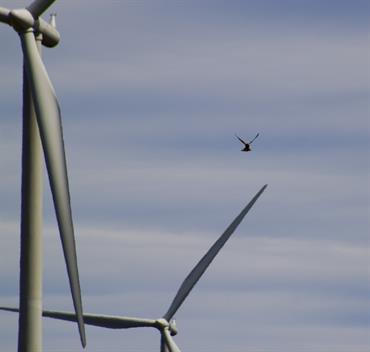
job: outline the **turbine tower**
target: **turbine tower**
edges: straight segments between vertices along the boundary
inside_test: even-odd
[[[181,285],[176,295],[167,311],[162,318],[156,319],[150,319],[130,317],[101,315],[91,314],[84,314],[84,320],[85,324],[112,329],[123,329],[143,327],[150,327],[158,329],[161,335],[160,352],[181,352],[179,348],[172,337],[176,335],[178,331],[173,317],[185,300],[191,291],[218,253],[239,225],[243,219],[266,188],[268,185],[264,185],[228,227],[224,232],[215,242],[188,275]],[[70,321],[76,321],[76,313],[49,311],[43,311],[43,316],[56,319]],[[0,310],[15,312],[20,311],[16,308],[0,307]]]
[[[29,352],[42,351],[42,166],[42,149],[44,154],[55,211],[66,264],[72,297],[82,345],[86,344],[78,269],[67,172],[59,104],[56,97],[55,92],[41,58],[41,45],[52,47],[58,44],[60,37],[58,32],[55,28],[55,21],[53,17],[50,25],[39,16],[56,0],[35,0],[27,8],[11,10],[0,7],[0,21],[9,25],[19,34],[23,55],[23,114],[21,212],[21,235],[19,313],[18,352]]]

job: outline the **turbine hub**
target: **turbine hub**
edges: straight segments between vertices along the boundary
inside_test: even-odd
[[[34,26],[35,22],[35,21],[31,13],[27,10],[23,8],[24,9],[15,9],[10,11],[9,15],[11,24],[17,31],[21,31],[25,30]]]
[[[42,34],[42,44],[47,47],[54,47],[59,43],[60,39],[60,34],[54,26],[55,25],[55,21],[50,24],[48,23],[40,17],[34,18],[30,11],[26,8],[10,10],[0,7],[0,21],[8,24],[14,28],[18,32],[24,32],[28,30],[33,30],[37,34]]]
[[[163,318],[161,318],[156,320],[156,324],[158,329],[162,330],[166,328],[169,328],[170,326],[169,322],[165,319]]]

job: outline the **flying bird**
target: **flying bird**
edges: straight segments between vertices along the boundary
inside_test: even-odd
[[[243,140],[238,136],[235,133],[236,138],[238,138],[238,139],[242,144],[243,142],[244,148],[240,151],[244,151],[246,152],[251,151],[251,147],[250,146],[255,139],[259,136],[259,133],[257,133],[257,135],[249,142],[248,143]]]

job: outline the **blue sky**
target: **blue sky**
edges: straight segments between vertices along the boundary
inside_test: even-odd
[[[43,50],[45,63],[59,98],[62,112],[85,312],[157,318],[165,312],[183,279],[212,243],[263,184],[268,183],[268,188],[176,315],[179,332],[176,341],[183,351],[364,352],[370,348],[369,323],[369,66],[369,7],[367,1],[143,1],[58,1],[54,7],[62,39],[57,48]],[[18,284],[22,57],[17,35],[3,24],[0,39],[3,47],[0,57],[0,161],[1,165],[0,206],[0,299],[2,304],[18,305]],[[48,309],[72,310],[72,305],[48,185],[45,180],[44,306]],[[159,336],[155,330],[116,331],[87,327],[88,352],[159,350]],[[44,320],[44,345],[46,351],[81,351],[76,326],[63,322]],[[17,316],[0,312],[0,340],[2,352],[15,351],[17,339]],[[239,153],[241,147],[233,133],[251,139],[259,131],[252,153]],[[1,1],[3,7],[22,7],[28,3],[23,1]]]

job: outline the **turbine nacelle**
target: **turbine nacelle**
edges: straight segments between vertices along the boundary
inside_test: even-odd
[[[173,318],[173,320],[171,320],[169,327],[171,335],[172,336],[174,336],[178,334],[178,330],[177,327],[176,322]]]
[[[42,44],[47,47],[54,47],[59,43],[60,39],[60,34],[53,25],[47,22],[40,17],[36,17],[26,8],[10,10],[0,7],[0,21],[6,23],[14,28],[18,32],[23,32],[31,28],[36,34],[42,34]]]

